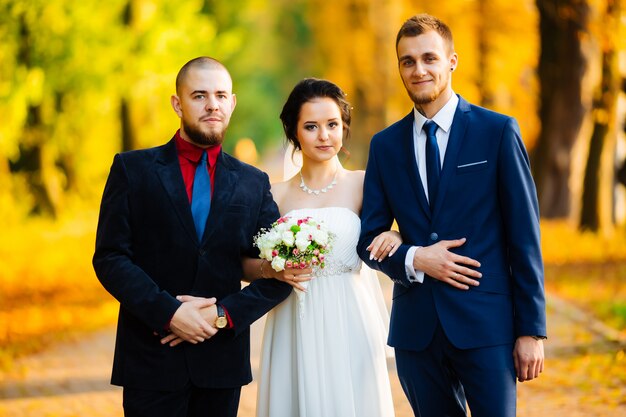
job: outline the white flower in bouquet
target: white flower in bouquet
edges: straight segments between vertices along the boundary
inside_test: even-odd
[[[302,252],[306,251],[311,242],[312,238],[311,231],[304,228],[300,228],[302,229],[296,234],[295,239],[295,244],[298,250]]]
[[[280,233],[277,231],[272,229],[268,231],[266,238],[267,244],[272,247],[276,246],[277,245],[282,241],[282,237]]]
[[[274,246],[269,240],[266,236],[261,236],[257,241],[257,245],[259,249],[260,253],[260,257],[269,261],[271,261],[273,248]]]
[[[320,229],[317,228],[313,230],[312,235],[312,239],[318,244],[322,246],[326,246],[329,242],[329,234],[326,230],[319,228]]]
[[[292,225],[290,223],[288,218],[285,218],[286,220],[280,223],[274,223],[274,224],[270,230],[271,231],[273,230],[281,236],[282,236],[282,233],[290,229]]]
[[[286,259],[283,258],[279,256],[275,256],[271,261],[271,266],[275,271],[279,272],[284,270],[285,268],[286,263]]]
[[[273,248],[268,248],[266,249],[260,250],[260,258],[267,260],[271,262],[273,258]]]
[[[294,233],[290,230],[287,230],[282,233],[281,238],[282,242],[287,246],[290,247],[294,245],[295,239]]]

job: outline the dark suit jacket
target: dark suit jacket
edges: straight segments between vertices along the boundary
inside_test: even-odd
[[[268,226],[280,216],[270,192],[269,180],[266,174],[222,152],[217,160],[211,209],[203,241],[198,241],[173,139],[165,145],[150,149],[122,153],[115,156],[102,200],[93,265],[100,282],[120,303],[120,308],[112,378],[112,384],[144,389],[169,390],[181,388],[190,380],[198,386],[210,388],[238,387],[251,381],[249,342],[249,325],[289,295],[292,287],[276,280],[260,279],[241,290],[242,268],[241,255],[256,256],[251,240],[259,229]],[[222,330],[210,340],[194,345],[185,343],[173,348],[161,345],[159,337],[154,332],[162,333],[180,304],[174,297],[182,294],[216,298],[225,307],[234,323],[234,330]]]
[[[539,217],[535,186],[531,176],[527,154],[515,119],[472,105],[460,98],[453,121],[443,165],[439,191],[432,215],[421,183],[415,157],[413,134],[413,112],[373,137],[366,171],[362,215],[362,232],[358,248],[361,258],[372,267],[380,270],[392,278],[394,285],[389,342],[391,346],[412,350],[423,350],[431,340],[438,320],[450,341],[460,349],[511,343],[520,335],[546,335],[542,258],[540,248]],[[463,291],[427,276],[422,284],[408,282],[403,261],[409,246],[427,246],[442,240],[458,239],[466,236],[467,243],[452,251],[479,260],[483,277],[479,280],[480,286]],[[376,235],[389,228],[396,219],[404,242],[394,256],[380,263],[369,260],[369,254],[365,249]]]

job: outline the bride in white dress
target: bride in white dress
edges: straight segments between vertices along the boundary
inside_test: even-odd
[[[386,363],[386,343],[388,317],[377,278],[371,270],[361,271],[361,262],[356,251],[360,230],[360,216],[364,171],[350,171],[343,168],[337,157],[350,124],[350,106],[345,100],[345,94],[334,84],[323,80],[305,79],[294,88],[283,109],[281,117],[287,138],[302,155],[302,170],[288,181],[273,185],[272,192],[282,214],[299,218],[310,216],[324,223],[335,236],[324,269],[318,270],[306,285],[306,291],[302,297],[295,291],[282,303],[268,314],[262,348],[257,408],[257,417],[386,417],[394,415],[390,385]],[[374,240],[371,249],[372,256],[379,258],[392,255],[401,241],[397,232],[385,232]],[[303,277],[285,275],[284,279],[296,288],[304,290]]]

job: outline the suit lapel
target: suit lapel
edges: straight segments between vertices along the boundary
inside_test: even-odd
[[[218,157],[217,162],[214,181],[214,189],[211,201],[211,207],[206,226],[202,242],[206,242],[215,231],[234,194],[233,190],[237,183],[238,179],[238,170],[233,162],[231,157],[222,151]]]
[[[437,199],[435,203],[434,216],[439,212],[445,198],[446,191],[450,182],[455,175],[459,151],[460,151],[468,124],[468,117],[466,113],[471,110],[468,102],[459,96],[459,101],[452,124],[442,170]]]
[[[401,132],[401,136],[403,139],[403,150],[405,158],[405,166],[409,167],[409,172],[408,172],[412,187],[420,206],[427,217],[430,219],[431,216],[430,209],[420,177],[416,158],[414,134],[414,115],[412,110],[402,121]]]
[[[175,211],[187,233],[197,242],[197,236],[190,207],[189,201],[182,176],[174,139],[162,147],[162,151],[157,160],[157,174],[161,180],[162,184],[172,203]]]

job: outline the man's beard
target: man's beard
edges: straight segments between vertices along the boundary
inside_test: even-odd
[[[188,124],[183,120],[182,122],[184,131],[192,142],[199,145],[204,146],[209,146],[218,145],[222,143],[224,139],[225,129],[219,132],[212,132],[208,134]]]
[[[423,105],[431,103],[435,101],[445,90],[445,88],[441,89],[436,89],[429,93],[424,93],[418,94],[414,93],[407,89],[408,94],[415,105]]]
[[[437,86],[436,85],[434,91],[427,93],[418,94],[411,92],[407,87],[406,89],[409,96],[415,105],[423,105],[428,104],[433,102],[443,94],[446,88],[447,82],[444,81],[446,80],[442,80],[441,87]]]

